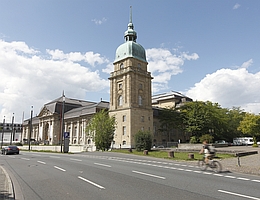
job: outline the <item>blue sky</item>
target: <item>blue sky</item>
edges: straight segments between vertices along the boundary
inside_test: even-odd
[[[217,0],[166,0],[162,1],[152,0],[123,0],[85,0],[54,0],[26,0],[22,1],[8,0],[0,0],[0,122],[5,115],[7,121],[11,121],[12,113],[15,113],[15,121],[20,122],[24,111],[25,118],[29,117],[32,104],[36,115],[44,104],[59,97],[64,89],[66,97],[95,101],[104,100],[109,101],[109,74],[113,69],[116,48],[124,42],[124,33],[127,29],[130,6],[132,6],[134,28],[137,33],[137,42],[145,48],[149,64],[148,69],[154,78],[153,83],[153,94],[175,91],[180,92],[196,100],[218,102],[222,107],[231,108],[235,106],[240,107],[246,111],[256,113],[260,113],[260,25],[260,0],[239,0],[235,1]]]

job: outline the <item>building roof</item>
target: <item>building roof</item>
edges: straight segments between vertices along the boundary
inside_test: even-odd
[[[136,31],[134,30],[134,26],[132,22],[132,9],[130,9],[130,20],[129,22],[127,32],[126,30],[124,35],[125,41],[125,43],[124,43],[117,48],[116,53],[115,61],[113,62],[117,62],[126,58],[133,57],[131,58],[135,58],[144,62],[148,62],[146,60],[146,55],[145,50],[140,44],[136,43],[137,35]]]
[[[160,101],[171,99],[180,99],[185,98],[187,102],[188,101],[192,101],[192,99],[178,92],[172,91],[171,92],[165,93],[154,95],[152,97],[152,104],[155,104],[159,102]]]

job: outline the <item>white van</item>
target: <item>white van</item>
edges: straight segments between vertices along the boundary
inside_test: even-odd
[[[253,137],[240,137],[238,138],[234,138],[233,140],[233,144],[236,145],[253,145],[254,141],[253,143]]]

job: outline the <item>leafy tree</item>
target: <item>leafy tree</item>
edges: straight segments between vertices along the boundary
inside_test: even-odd
[[[169,139],[171,137],[169,137],[171,133],[174,129],[183,130],[183,125],[181,113],[173,107],[168,107],[170,108],[162,108],[159,112],[159,116],[160,126],[159,130],[162,132],[166,133],[168,136]]]
[[[228,126],[226,132],[225,137],[219,139],[225,139],[227,141],[232,141],[233,139],[233,138],[242,136],[244,134],[240,131],[242,130],[238,130],[239,124],[240,126],[240,121],[242,121],[245,114],[244,110],[242,110],[238,107],[234,107],[231,109],[226,109],[227,121]]]
[[[206,140],[207,141],[209,142],[207,143],[212,143],[213,141],[213,136],[209,134],[206,134],[202,135],[199,139],[201,143]]]
[[[239,124],[238,130],[242,131],[243,134],[248,135],[253,137],[254,143],[255,145],[256,143],[256,137],[260,135],[260,115],[256,115],[251,113],[246,113],[242,121],[240,121],[240,126]]]
[[[227,127],[227,124],[226,111],[220,107],[217,103],[213,103],[209,101],[205,102],[200,101],[197,101],[193,102],[189,102],[187,103],[182,107],[180,109],[182,116],[183,120],[183,124],[186,132],[192,133],[192,136],[196,136],[198,138],[205,134],[209,133],[215,138],[221,138],[224,134],[225,131]]]
[[[103,150],[107,150],[109,149],[114,138],[114,134],[116,123],[115,117],[114,116],[110,117],[109,114],[110,113],[106,110],[104,109],[97,113],[96,113],[87,126],[87,130],[91,132],[89,133],[93,136],[95,144],[98,150],[99,149]]]
[[[151,150],[152,144],[152,134],[151,136],[150,132],[146,131],[137,131],[139,132],[135,134],[135,142],[136,150],[138,151],[147,150]]]

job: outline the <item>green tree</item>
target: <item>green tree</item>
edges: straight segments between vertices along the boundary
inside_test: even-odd
[[[212,143],[213,141],[213,136],[209,134],[206,134],[202,135],[199,139],[201,143],[206,140],[208,143]]]
[[[256,144],[256,137],[260,135],[260,115],[256,115],[251,113],[246,113],[242,121],[240,121],[240,126],[239,124],[238,130],[239,130],[244,134],[250,136],[252,136],[254,141],[254,144]]]
[[[160,126],[159,130],[162,132],[166,133],[168,136],[169,139],[171,134],[171,133],[174,129],[183,130],[183,122],[181,114],[178,110],[172,107],[168,107],[170,108],[163,108],[160,110],[159,111],[159,115]]]
[[[94,139],[95,144],[98,150],[99,149],[100,149],[104,151],[109,149],[114,138],[114,134],[116,123],[115,117],[113,116],[109,116],[109,112],[106,110],[104,109],[97,113],[96,113],[87,126],[87,131],[90,131],[90,133]]]
[[[245,114],[244,110],[242,110],[238,107],[234,107],[231,109],[226,109],[227,121],[228,126],[226,132],[225,137],[219,139],[224,139],[231,142],[233,139],[234,138],[242,136],[244,134],[240,131],[242,130],[238,130],[239,124],[240,126],[240,121],[242,121]]]
[[[152,144],[152,134],[151,136],[150,132],[146,131],[137,131],[139,132],[135,134],[135,142],[136,150],[138,151],[147,150],[151,150]]]

